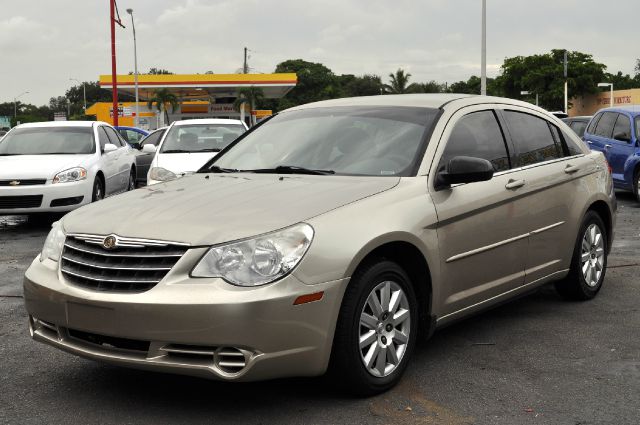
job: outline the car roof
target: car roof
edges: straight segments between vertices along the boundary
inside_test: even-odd
[[[242,120],[228,119],[209,118],[207,119],[198,119],[182,120],[174,121],[173,124],[175,126],[187,125],[200,124],[242,124]]]
[[[52,127],[90,127],[97,123],[106,124],[102,122],[96,121],[46,121],[48,122],[43,122],[27,123],[18,125],[17,127],[22,128]]]
[[[628,105],[624,106],[617,106],[600,109],[598,112],[623,112],[630,113],[636,115],[636,114],[640,114],[640,105]]]
[[[120,129],[132,130],[134,131],[147,133],[149,132],[145,130],[137,127],[127,126],[116,126],[113,128]]]
[[[286,109],[290,111],[324,107],[357,106],[387,106],[410,107],[442,108],[449,104],[453,104],[457,107],[476,104],[505,104],[521,106],[536,110],[541,112],[548,113],[548,112],[530,103],[508,98],[467,94],[445,93],[441,93],[421,94],[381,95],[335,99],[315,102]]]

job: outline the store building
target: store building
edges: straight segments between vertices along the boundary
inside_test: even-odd
[[[571,106],[568,112],[569,116],[594,115],[600,109],[611,106],[611,91],[604,91],[593,95],[584,96],[571,99]],[[635,89],[619,90],[613,90],[613,106],[619,106],[640,105],[640,88]]]
[[[245,103],[245,110],[237,111],[233,104],[238,95],[238,89],[245,87],[257,87],[261,89],[265,98],[274,99],[284,97],[297,83],[296,73],[279,73],[277,74],[186,74],[138,75],[139,105],[139,127],[151,130],[177,120],[200,118],[226,118],[250,120],[250,115],[260,119],[270,115],[270,111],[252,111]],[[174,109],[167,105],[168,121],[155,107],[147,108],[148,100],[154,97],[155,92],[160,89],[166,89],[178,98],[178,106]],[[87,109],[87,115],[95,115],[97,120],[113,123],[112,102],[98,102]],[[119,107],[119,125],[133,126],[136,108],[135,102],[120,102]],[[117,75],[117,85],[119,94],[127,94],[133,96],[135,92],[134,75]],[[112,90],[112,75],[101,75],[99,81],[102,88]]]

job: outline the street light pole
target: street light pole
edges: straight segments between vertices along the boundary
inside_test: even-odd
[[[135,109],[134,126],[138,128],[139,122],[139,105],[138,82],[138,77],[137,54],[137,46],[135,26],[133,14],[133,9],[127,8],[127,13],[131,15],[133,33],[134,45],[134,80],[135,102]]]
[[[83,108],[86,115],[87,106],[86,95],[86,89],[85,82],[82,82],[77,79],[73,78],[68,79],[71,81],[75,81],[81,84],[82,84],[83,90]]]
[[[613,93],[613,83],[598,83],[598,87],[610,87],[610,107],[613,107],[614,100]]]
[[[22,93],[15,97],[14,98],[14,118],[17,118],[17,100],[22,96],[29,93],[29,91],[26,91]]]
[[[486,0],[482,0],[482,17],[481,54],[481,95],[486,95],[487,84],[486,79]]]

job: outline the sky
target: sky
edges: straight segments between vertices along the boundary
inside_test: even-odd
[[[117,73],[126,74],[134,69],[133,41],[130,16],[125,9],[134,9],[138,47],[138,65],[141,73],[152,67],[167,69],[175,73],[235,73],[242,67],[244,46],[250,49],[249,65],[252,72],[270,73],[280,61],[299,58],[323,64],[337,74],[378,74],[386,81],[389,73],[401,68],[411,73],[411,82],[455,82],[480,73],[481,0],[117,0],[118,8],[126,29],[116,27]],[[99,74],[110,74],[109,0],[0,0],[0,102],[8,102],[24,91],[21,101],[38,105],[47,104],[50,97],[61,95],[76,82],[69,80],[97,81]],[[489,76],[496,76],[505,57],[549,52],[553,48],[575,50],[592,54],[595,60],[606,64],[609,72],[633,73],[636,58],[640,58],[640,49],[636,39],[640,0],[487,0],[487,71]]]

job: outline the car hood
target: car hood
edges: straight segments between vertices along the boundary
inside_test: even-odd
[[[217,152],[206,152],[202,153],[160,153],[155,156],[156,164],[155,166],[164,168],[175,173],[194,172],[199,170],[206,162],[217,154]]]
[[[282,175],[240,173],[236,174],[195,174],[180,179],[143,188],[86,206],[67,214],[62,222],[67,233],[84,233],[102,235],[115,234],[121,236],[182,242],[198,245],[209,245],[254,236],[289,226],[358,200],[393,188],[399,181],[399,177],[373,177]]]
[[[0,156],[0,180],[13,179],[44,179],[51,180],[58,172],[74,167],[81,166],[93,155],[14,155],[10,156]]]

